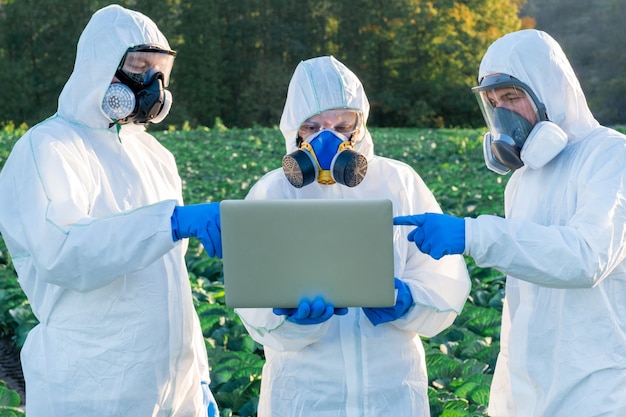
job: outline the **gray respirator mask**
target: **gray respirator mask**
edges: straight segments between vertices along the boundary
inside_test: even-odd
[[[472,89],[477,98],[482,113],[489,130],[484,136],[483,143],[483,152],[486,166],[491,170],[502,175],[526,165],[534,169],[541,167],[554,158],[567,145],[567,136],[560,127],[548,120],[545,106],[528,86],[514,77],[506,74],[498,74],[483,78],[479,86]],[[524,107],[526,118],[516,111]],[[533,117],[534,125],[527,117]]]
[[[166,88],[169,83],[169,78],[176,52],[151,45],[141,45],[136,47],[129,48],[117,69],[115,75],[120,82],[112,83],[105,93],[102,104],[102,108],[107,117],[120,124],[133,123],[137,124],[160,123],[168,114],[172,103],[172,95]]]
[[[486,139],[486,144],[490,149],[493,159],[512,170],[522,167],[524,164],[521,158],[521,151],[533,127],[533,126],[527,119],[515,112],[501,107],[497,107],[493,109],[493,130]]]

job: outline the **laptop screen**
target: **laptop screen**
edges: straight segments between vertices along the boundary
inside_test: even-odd
[[[223,264],[226,305],[233,308],[296,307],[303,296],[312,299],[320,295],[337,307],[381,307],[393,305],[395,301],[394,286],[392,205],[390,200],[224,200],[220,204],[223,253]]]

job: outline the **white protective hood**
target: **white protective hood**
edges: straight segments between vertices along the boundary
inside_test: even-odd
[[[170,49],[168,41],[153,22],[140,13],[114,5],[96,11],[79,38],[74,69],[59,97],[58,114],[65,119],[94,128],[107,128],[111,121],[102,110],[101,105],[104,95],[114,76],[117,68],[127,49],[133,46],[145,44],[156,44],[166,49]]]
[[[352,71],[332,56],[325,56],[302,61],[296,68],[289,85],[286,101],[280,123],[280,128],[285,139],[287,154],[294,152],[297,148],[296,141],[298,129],[305,120],[324,111],[331,109],[343,108],[361,111],[363,115],[363,125],[366,126],[369,113],[369,103],[360,81]],[[373,156],[373,142],[369,132],[365,127],[365,133],[361,140],[355,144],[355,150],[369,159]]]
[[[570,142],[578,140],[591,132],[598,124],[589,110],[585,97],[578,80],[570,64],[558,43],[545,32],[534,30],[524,30],[503,36],[492,44],[488,49],[480,64],[478,82],[486,76],[499,73],[507,74],[515,77],[529,86],[540,100],[546,106],[549,120],[560,126],[566,133]]]
[[[578,81],[560,46],[546,33],[534,30],[524,30],[503,36],[489,48],[480,67],[479,79],[493,73],[507,73],[526,83],[546,106],[549,119],[560,126],[568,137],[568,144],[556,157],[543,166],[535,169],[524,166],[513,173],[505,189],[505,219],[488,214],[466,219],[466,254],[472,256],[478,266],[494,268],[506,274],[506,295],[503,308],[500,351],[491,388],[489,415],[494,417],[599,416],[619,417],[626,415],[626,307],[626,239],[626,137],[616,131],[599,125],[590,112]]]

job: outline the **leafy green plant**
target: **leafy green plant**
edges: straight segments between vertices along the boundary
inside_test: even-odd
[[[26,297],[18,283],[17,277],[7,250],[5,246],[4,241],[0,238],[0,305],[4,306],[4,310],[0,312],[0,336],[12,336],[18,347],[22,346],[28,333],[38,322],[32,313]]]
[[[0,417],[18,417],[25,416],[23,409],[19,407],[20,405],[20,398],[17,392],[11,390],[7,387],[5,382],[0,380]]]
[[[423,338],[429,381],[429,399],[432,417],[485,416],[490,384],[499,348],[500,324],[505,277],[497,271],[476,266],[470,258],[466,259],[472,283],[471,293],[461,314],[449,328],[432,338]],[[403,161],[415,168],[436,196],[444,212],[459,216],[476,216],[482,214],[503,214],[502,196],[507,177],[495,175],[485,168],[482,158],[482,132],[478,130],[445,129],[371,129],[377,154]],[[183,194],[186,204],[244,198],[251,186],[264,174],[280,166],[285,149],[283,136],[277,128],[227,129],[218,120],[213,128],[207,128],[157,131],[153,133],[176,157],[184,188]],[[206,344],[212,378],[211,386],[223,416],[256,416],[264,354],[262,346],[253,341],[233,310],[225,306],[222,264],[220,260],[208,258],[196,240],[192,239],[186,258],[195,306],[199,316]],[[26,333],[36,322],[25,297],[20,289],[4,244],[0,239],[0,304],[5,308],[0,313],[0,333],[13,335],[17,346],[21,346]],[[0,131],[0,166],[15,141],[25,131],[13,126]]]

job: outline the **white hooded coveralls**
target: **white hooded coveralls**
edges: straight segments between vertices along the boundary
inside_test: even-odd
[[[260,400],[258,411],[259,417],[328,417],[429,416],[429,410],[424,352],[419,335],[432,336],[449,327],[462,308],[471,286],[462,256],[448,256],[438,262],[421,253],[406,237],[411,228],[395,227],[394,232],[395,276],[407,283],[415,303],[404,317],[394,321],[373,326],[360,308],[350,308],[346,316],[334,316],[324,323],[312,325],[298,325],[274,314],[271,309],[236,309],[252,337],[265,347],[266,363],[263,370]],[[368,161],[367,175],[360,184],[352,188],[337,184],[327,186],[316,182],[298,190],[289,183],[282,169],[272,171],[259,180],[247,195],[248,199],[391,199],[394,215],[426,211],[441,212],[432,194],[414,170],[404,163],[374,155],[372,138],[366,129],[363,139],[355,145],[355,150],[365,155]],[[343,108],[360,110],[367,120],[369,104],[359,80],[349,69],[332,57],[321,57],[301,62],[297,67],[290,83],[280,127],[284,136],[288,154],[296,149],[296,139],[299,126],[309,117],[328,109]],[[306,233],[295,225],[293,233]]]
[[[489,412],[492,416],[521,417],[626,416],[626,138],[616,131],[600,126],[591,114],[575,74],[559,45],[548,34],[534,30],[525,30],[506,35],[489,48],[480,65],[479,78],[496,73],[510,74],[527,84],[546,106],[548,118],[564,130],[568,138],[568,146],[550,162],[538,169],[523,167],[515,171],[508,182],[505,193],[506,220],[495,216],[480,216],[475,219],[466,219],[466,252],[482,267],[493,267],[507,274],[506,290],[501,333],[501,348],[491,389]]]
[[[169,49],[167,40],[146,16],[111,5],[95,13],[79,39],[74,70],[60,95],[57,114],[30,129],[16,144],[0,175],[0,230],[10,252],[22,287],[40,323],[29,333],[21,354],[26,384],[26,412],[29,417],[207,416],[200,381],[209,381],[206,349],[192,299],[184,258],[186,243],[173,243],[170,220],[175,205],[182,203],[181,182],[173,156],[139,125],[109,128],[110,121],[100,108],[103,97],[126,50],[133,45],[155,43]]]

